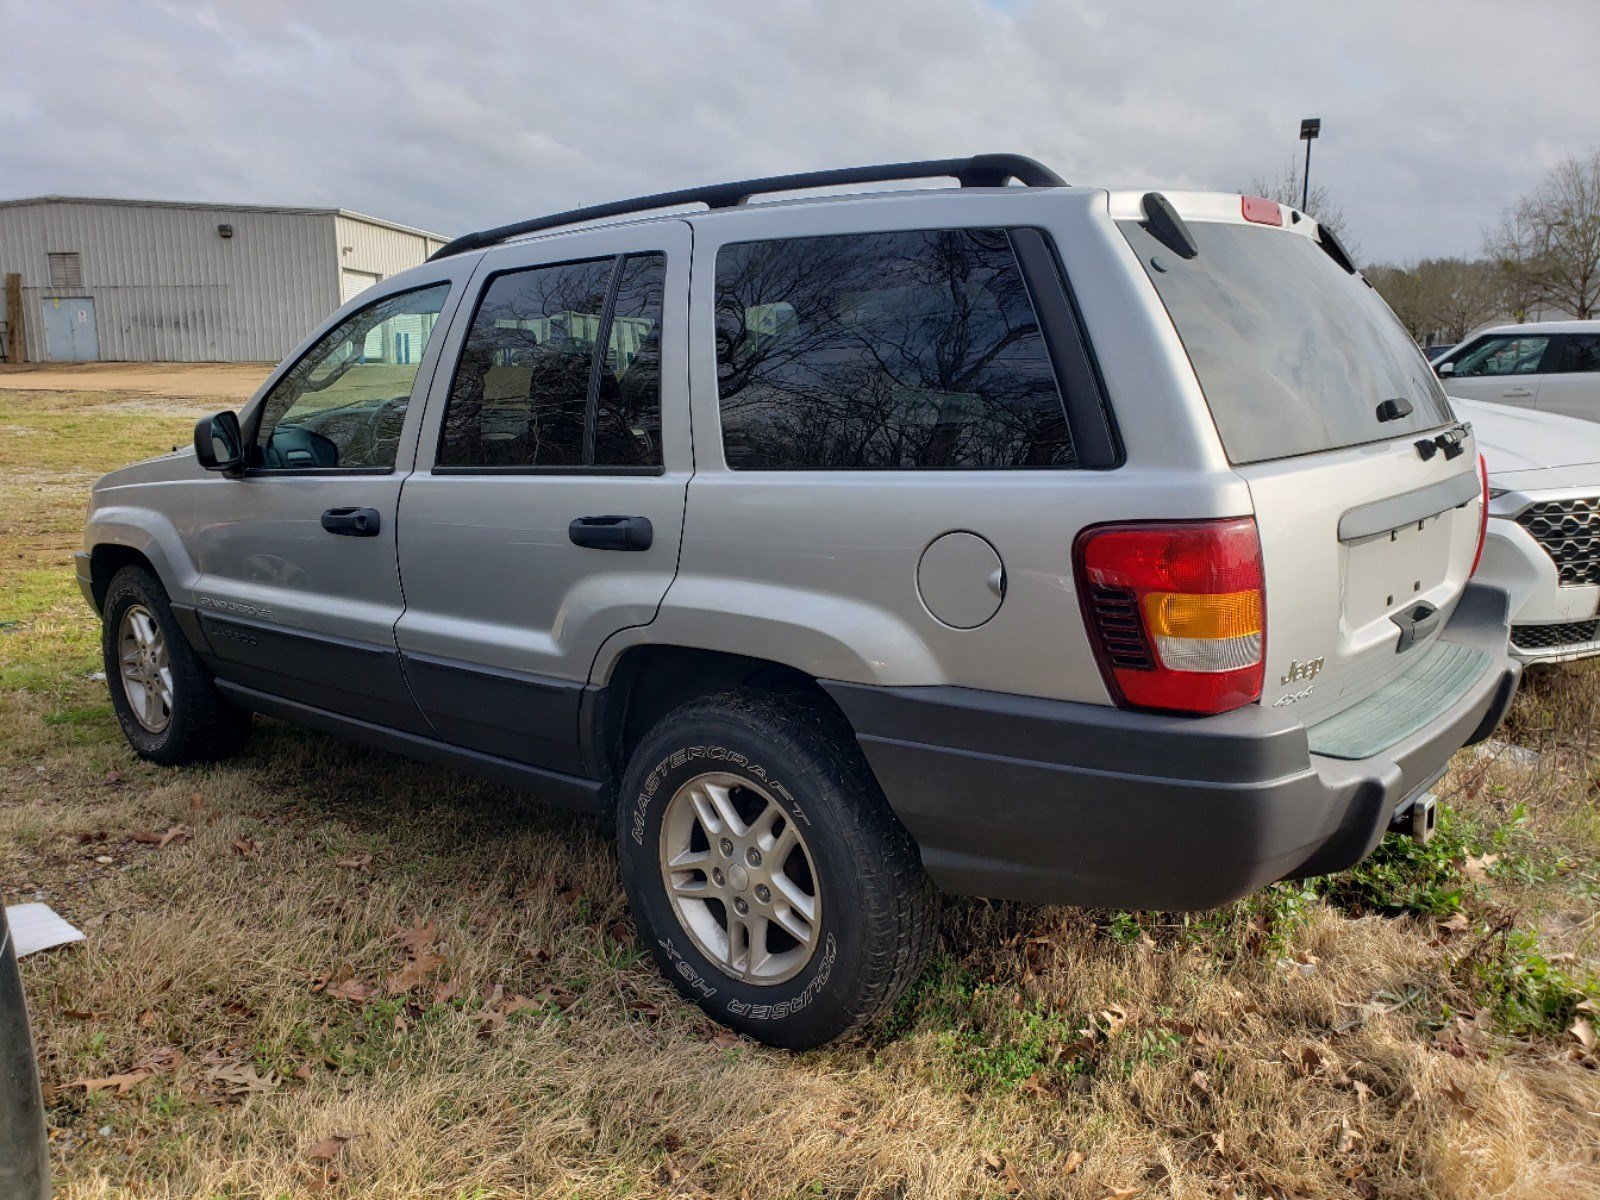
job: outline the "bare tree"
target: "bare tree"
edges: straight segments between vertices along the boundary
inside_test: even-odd
[[[1499,270],[1507,298],[1520,315],[1535,303],[1561,309],[1583,320],[1600,314],[1600,149],[1581,159],[1566,159],[1551,170],[1532,193],[1520,200],[1485,237],[1485,250]]]
[[[1496,267],[1485,260],[1425,259],[1408,266],[1381,264],[1367,268],[1363,273],[1371,281],[1408,330],[1420,343],[1435,338],[1453,343],[1462,340],[1471,330],[1500,315],[1502,299]]]
[[[1247,192],[1300,210],[1304,183],[1299,168],[1292,160],[1279,175],[1271,177],[1258,176],[1253,178]],[[1326,186],[1320,184],[1311,189],[1304,211],[1334,233],[1352,256],[1357,254],[1355,247],[1347,235],[1347,219],[1342,207],[1337,204]]]

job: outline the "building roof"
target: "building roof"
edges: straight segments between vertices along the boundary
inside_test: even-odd
[[[168,208],[225,212],[254,212],[311,215],[334,215],[442,242],[450,240],[447,236],[346,209],[329,207],[215,203],[53,195],[0,200],[0,208],[55,204],[83,204],[128,207]]]

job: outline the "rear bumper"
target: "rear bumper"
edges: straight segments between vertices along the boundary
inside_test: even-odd
[[[1487,737],[1501,721],[1515,692],[1521,668],[1507,653],[1508,597],[1501,589],[1469,586],[1442,637],[1485,652],[1489,663],[1471,686],[1431,722],[1371,758],[1346,761],[1310,753],[1306,729],[1285,711],[1254,706],[1212,718],[1181,718],[951,687],[886,688],[840,683],[823,684],[845,712],[894,811],[917,841],[930,877],[947,892],[1038,902],[1189,911],[1219,906],[1276,880],[1339,871],[1361,860],[1379,843],[1392,815],[1435,780],[1456,750]]]

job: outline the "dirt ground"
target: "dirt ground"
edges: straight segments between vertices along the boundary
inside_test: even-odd
[[[108,705],[97,622],[72,579],[87,490],[98,473],[186,440],[196,416],[246,395],[264,367],[103,367],[0,372],[0,898],[46,901],[88,934],[86,942],[22,961],[47,1095],[59,1200],[510,1200],[515,1197],[873,1198],[1062,1197],[1071,1200],[1539,1200],[1600,1197],[1600,735],[1600,670],[1592,663],[1532,672],[1498,740],[1458,755],[1441,787],[1440,834],[1427,846],[1392,837],[1357,871],[1274,887],[1211,914],[1107,912],[955,900],[946,906],[937,959],[888,1020],[834,1046],[800,1055],[765,1049],[721,1030],[678,999],[637,943],[617,881],[612,834],[603,821],[562,816],[533,798],[263,719],[241,756],[213,766],[163,770],[131,755]]]
[[[166,398],[215,397],[236,406],[246,401],[276,364],[264,363],[153,364],[147,363],[44,363],[36,364],[0,364],[0,390],[121,393]]]

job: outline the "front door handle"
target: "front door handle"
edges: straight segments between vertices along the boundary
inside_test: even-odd
[[[1515,388],[1507,390],[1502,393],[1504,397],[1511,398],[1525,398],[1530,397],[1534,394],[1532,390],[1527,388]]]
[[[569,525],[569,538],[576,545],[589,548],[624,551],[646,551],[652,546],[653,530],[649,518],[641,516],[608,516],[577,517]]]
[[[321,517],[321,526],[329,533],[346,536],[375,537],[380,531],[380,515],[376,509],[356,507],[339,507],[326,510]]]

